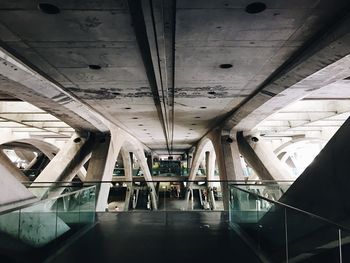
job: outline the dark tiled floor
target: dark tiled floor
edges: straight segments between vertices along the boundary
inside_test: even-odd
[[[227,215],[220,212],[131,212],[129,213],[107,213],[99,215],[99,223],[91,230],[49,261],[51,263],[102,262],[106,263],[115,262],[134,262],[151,263],[165,262],[169,263],[200,262],[238,262],[251,263],[260,262],[253,253],[236,234],[228,230]]]

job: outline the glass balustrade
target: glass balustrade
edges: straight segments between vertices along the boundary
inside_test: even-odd
[[[76,231],[94,223],[95,219],[95,186],[91,186],[63,194],[50,198],[10,210],[1,212],[0,215],[0,238],[13,239],[18,239],[32,247],[41,247],[53,241],[59,237]]]
[[[251,189],[247,190],[245,186],[230,184],[230,209],[229,213],[231,226],[242,234],[244,237],[259,254],[269,262],[345,262],[341,250],[349,241],[349,230],[343,226],[307,212],[278,202],[261,195]],[[326,257],[327,261],[323,261]]]
[[[252,247],[259,256],[267,262],[322,262],[323,258],[330,262],[350,262],[350,255],[343,251],[349,251],[350,239],[349,230],[342,225],[279,202],[280,197],[286,192],[292,182],[252,181],[207,181],[200,178],[189,182],[186,178],[174,178],[167,181],[145,181],[143,177],[133,181],[119,180],[104,182],[72,182],[31,184],[30,189],[45,189],[47,199],[34,204],[0,214],[0,230],[6,229],[6,235],[18,238],[35,246],[40,246],[53,240],[70,231],[75,231],[86,225],[92,224],[95,219],[95,189],[109,189],[108,204],[105,211],[114,212],[128,211],[133,212],[141,211],[176,212],[217,212],[220,217],[224,213],[228,214],[230,226]],[[224,201],[225,192],[223,190],[228,183],[228,197],[229,211],[225,210]],[[168,213],[159,213],[169,224]],[[41,226],[36,229],[29,226]],[[36,231],[35,235],[30,231]],[[317,261],[320,256],[322,260]]]

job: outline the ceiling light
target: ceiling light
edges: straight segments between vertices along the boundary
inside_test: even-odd
[[[101,68],[101,66],[96,64],[90,64],[88,67],[93,70],[100,70]]]
[[[254,14],[259,13],[265,10],[266,8],[266,4],[261,2],[254,2],[246,6],[245,11],[250,14]]]
[[[81,142],[81,138],[79,137],[76,138],[72,141],[75,143],[77,143]]]
[[[226,63],[228,64],[220,64],[219,68],[220,67],[222,69],[228,69],[234,67],[232,66],[234,65],[230,64]]]
[[[39,3],[38,5],[38,9],[44,13],[49,14],[56,14],[60,13],[60,9],[56,6],[48,3]]]

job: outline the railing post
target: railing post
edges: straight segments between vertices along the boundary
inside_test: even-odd
[[[290,262],[289,261],[288,246],[288,227],[287,214],[287,210],[288,209],[284,208],[284,215],[285,223],[284,221],[285,225],[285,241],[286,257],[286,263]]]
[[[339,261],[340,263],[344,262],[342,260],[342,246],[341,233],[341,229],[338,230],[339,245]]]

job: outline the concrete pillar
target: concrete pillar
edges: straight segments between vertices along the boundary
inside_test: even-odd
[[[216,159],[218,164],[220,180],[224,206],[225,211],[229,209],[229,192],[228,183],[234,181],[243,179],[243,170],[239,158],[239,154],[235,146],[235,140],[230,137],[229,131],[215,130],[217,131],[212,132],[211,136],[213,143],[216,155]]]
[[[209,174],[209,159],[210,153],[211,152],[207,151],[205,153],[205,167],[207,179],[209,176],[208,176]]]
[[[249,136],[248,140],[244,137],[243,132],[238,132],[237,135],[238,146],[241,153],[249,164],[254,170],[260,178],[262,180],[274,180],[278,181],[289,180],[293,177],[292,176],[286,165],[281,162],[270,148],[263,142],[259,136]]]
[[[185,196],[185,209],[187,209],[189,207],[190,196],[193,200],[193,192],[191,191],[194,179],[195,179],[197,171],[198,171],[200,163],[204,155],[204,148],[206,145],[205,141],[204,143],[200,142],[197,146],[195,152],[194,151],[194,156],[192,159],[192,163],[190,171],[188,178],[186,195]],[[190,206],[191,208],[192,206],[192,205]]]
[[[153,157],[152,153],[149,153],[145,156],[147,156],[147,162],[151,175],[154,175],[152,174],[153,164]]]
[[[146,159],[143,148],[141,145],[138,145],[135,150],[134,153],[139,162],[140,167],[144,175],[144,177],[150,190],[151,200],[153,210],[157,210],[157,199],[156,192],[150,171],[148,167]]]
[[[121,152],[124,166],[124,173],[126,181],[127,187],[126,195],[124,205],[124,211],[128,211],[129,209],[131,199],[133,195],[133,190],[132,173],[132,169],[130,155],[128,151],[126,149],[122,148]]]
[[[200,163],[199,168],[203,169],[204,170],[205,169],[206,169],[205,157],[205,153],[203,157],[203,158]],[[207,175],[207,171],[205,170],[203,174],[202,172],[203,172],[202,170],[201,172],[200,174],[205,175]]]
[[[215,210],[216,208],[216,204],[214,196],[213,188],[213,184],[215,168],[215,164],[216,158],[215,151],[207,151],[206,154],[206,167],[207,171],[208,189],[208,200],[210,204],[212,210]]]
[[[91,151],[94,144],[94,140],[92,136],[82,136],[78,134],[74,134],[70,140],[66,144],[56,155],[35,180],[36,186],[38,186],[37,182],[38,183],[44,183],[39,185],[46,186],[46,187],[32,189],[33,193],[40,198],[44,197],[50,188],[54,186],[54,183],[50,183],[52,182],[63,181],[70,182],[74,177],[77,173],[81,167],[87,160],[90,156]],[[61,193],[58,191],[55,195]],[[63,188],[59,190],[63,191]]]
[[[28,182],[29,180],[22,172],[19,168],[18,169],[1,149],[0,151],[0,164],[2,172],[2,173],[6,173],[11,175],[15,178],[20,182]],[[0,175],[1,177],[2,175],[2,174]]]
[[[193,161],[194,151],[195,153],[195,147],[192,147],[187,153],[187,165],[188,169],[191,169]]]
[[[98,181],[102,182],[97,189],[96,211],[104,212],[107,206],[109,192],[110,188],[110,184],[112,180],[113,172],[118,155],[125,138],[120,134],[111,132],[111,135],[104,135],[97,138],[96,143],[93,149],[87,172],[86,181]]]
[[[134,153],[133,152],[129,152],[130,157],[131,167],[133,170],[134,166]]]

